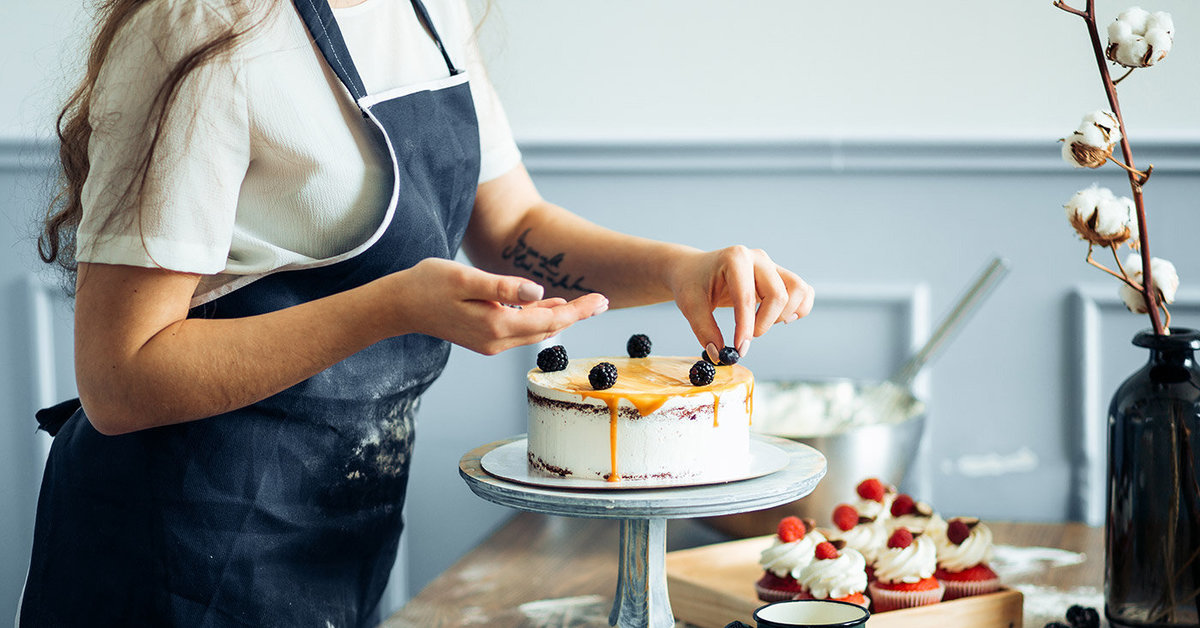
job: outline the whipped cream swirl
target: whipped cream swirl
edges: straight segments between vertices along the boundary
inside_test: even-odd
[[[885,583],[914,583],[932,576],[937,567],[937,555],[934,541],[924,534],[915,535],[913,542],[906,548],[885,548],[881,550],[874,566],[876,579]]]
[[[886,548],[888,534],[884,525],[878,520],[861,523],[846,531],[835,529],[830,533],[830,540],[841,540],[845,542],[847,547],[857,550],[865,559],[868,564],[874,564],[881,550]]]
[[[993,552],[993,538],[991,530],[984,523],[978,523],[971,528],[969,536],[960,544],[952,543],[945,534],[940,534],[935,537],[938,566],[948,571],[955,572],[960,572],[990,560]]]
[[[761,553],[759,563],[762,567],[780,577],[790,576],[796,578],[803,569],[813,561],[816,545],[827,540],[822,534],[814,529],[806,534],[804,538],[796,541],[783,542],[777,535],[774,539],[774,544]]]
[[[912,513],[889,518],[886,523],[889,534],[902,526],[915,534],[921,532],[934,537],[944,534],[948,524],[941,516],[935,512],[927,516],[916,513]]]
[[[890,510],[892,503],[898,493],[892,492],[888,492],[884,495],[882,503],[868,499],[860,498],[852,505],[861,516],[875,519],[882,522],[891,517]]]
[[[797,579],[813,597],[820,599],[833,599],[842,598],[865,591],[867,584],[865,569],[866,564],[864,556],[855,549],[847,547],[842,550],[836,559],[814,559],[801,573]]]

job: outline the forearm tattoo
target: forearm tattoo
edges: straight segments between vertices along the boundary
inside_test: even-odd
[[[531,229],[526,229],[517,238],[515,243],[502,250],[502,259],[511,261],[512,265],[538,280],[546,286],[584,293],[596,292],[582,283],[586,278],[582,275],[574,277],[560,268],[564,255],[563,251],[552,255],[541,252],[528,244],[527,239]]]

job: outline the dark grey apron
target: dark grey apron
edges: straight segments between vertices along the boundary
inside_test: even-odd
[[[39,498],[33,554],[19,620],[20,626],[221,626],[356,627],[371,624],[397,552],[413,436],[413,417],[419,396],[442,371],[449,352],[448,342],[412,333],[379,342],[283,392],[239,410],[192,422],[107,438],[94,430],[76,400],[39,413],[39,422],[55,435]],[[375,127],[394,168],[393,191],[382,236],[361,254],[329,265],[274,273],[189,312],[191,317],[234,318],[278,310],[353,288],[431,257],[452,258],[458,250],[471,213],[479,171],[479,133],[466,75],[453,66],[420,0],[411,3],[447,62],[448,78],[380,95],[367,95],[326,0],[294,0],[326,61]]]

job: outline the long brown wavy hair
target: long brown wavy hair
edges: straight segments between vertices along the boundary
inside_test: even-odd
[[[97,27],[91,44],[84,76],[57,117],[56,130],[60,143],[59,153],[61,168],[56,192],[47,209],[37,243],[38,254],[45,263],[59,265],[67,274],[66,289],[72,293],[77,273],[76,234],[82,215],[82,190],[90,168],[88,146],[93,129],[89,119],[91,99],[98,76],[119,30],[139,8],[159,0],[99,0],[96,11]],[[154,96],[145,124],[149,135],[143,152],[134,169],[136,174],[119,198],[118,205],[138,210],[160,136],[181,84],[192,72],[230,52],[267,18],[270,11],[261,9],[277,6],[281,0],[225,0],[233,7],[236,18],[228,27],[190,51],[172,68]],[[485,0],[482,15],[475,25],[476,35],[491,10],[493,1]],[[254,20],[247,19],[252,12],[261,16]]]
[[[59,265],[68,275],[67,289],[71,290],[77,270],[76,251],[76,232],[82,216],[82,189],[90,169],[88,147],[93,129],[89,119],[91,100],[98,76],[119,30],[139,8],[159,0],[100,0],[96,10],[96,29],[90,47],[84,76],[72,93],[57,118],[56,131],[60,143],[59,154],[61,168],[55,193],[47,209],[37,244],[39,256],[46,263]],[[182,82],[193,72],[233,49],[255,25],[246,22],[247,11],[242,0],[228,0],[235,6],[238,17],[229,26],[185,54],[171,70],[156,92],[145,121],[147,136],[144,151],[135,163],[134,176],[119,198],[119,206],[138,209],[160,137]]]

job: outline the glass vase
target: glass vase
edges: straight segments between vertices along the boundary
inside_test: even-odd
[[[1149,350],[1149,361],[1119,386],[1110,406],[1108,426],[1108,478],[1105,577],[1105,613],[1113,626],[1162,627],[1200,626],[1200,419],[1200,371],[1192,353],[1200,347],[1200,331],[1176,328],[1170,335],[1156,335],[1149,331],[1137,334],[1132,343]]]

